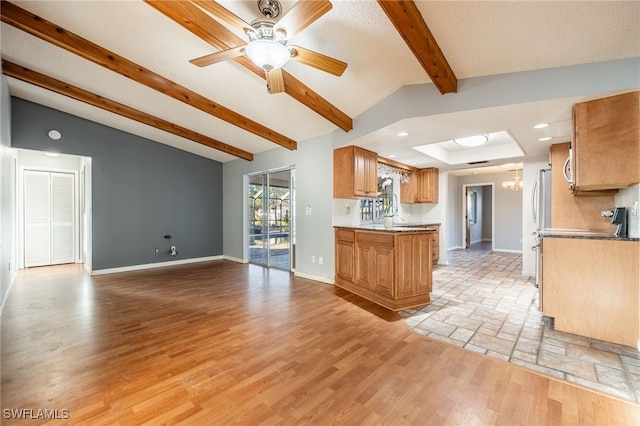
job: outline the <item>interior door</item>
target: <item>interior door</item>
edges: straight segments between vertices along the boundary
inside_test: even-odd
[[[75,262],[75,175],[70,173],[62,173],[42,171],[24,170],[24,245],[25,267],[41,266]]]

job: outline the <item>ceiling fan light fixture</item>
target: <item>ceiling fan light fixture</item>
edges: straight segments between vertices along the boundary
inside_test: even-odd
[[[258,66],[268,71],[280,68],[286,64],[291,59],[291,53],[289,49],[281,43],[271,40],[263,40],[254,40],[247,44],[245,51],[248,57]]]
[[[475,147],[483,145],[488,142],[489,138],[487,134],[482,134],[484,135],[479,135],[462,138],[456,139],[452,139],[456,144],[467,147]]]

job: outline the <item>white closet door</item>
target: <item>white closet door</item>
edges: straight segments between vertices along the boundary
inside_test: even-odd
[[[74,230],[74,175],[66,173],[51,173],[51,197],[52,201],[51,218],[51,264],[70,263],[74,263],[74,243],[75,239]]]
[[[47,265],[51,263],[51,199],[50,176],[50,172],[28,171],[24,171],[24,195],[25,239],[25,267]]]
[[[74,174],[24,170],[24,179],[25,266],[29,267],[67,263],[75,262],[75,208],[75,179]]]

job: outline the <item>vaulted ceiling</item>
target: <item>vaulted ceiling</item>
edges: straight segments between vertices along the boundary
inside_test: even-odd
[[[139,0],[33,1],[1,2],[2,19],[0,49],[11,94],[223,162],[239,158],[251,160],[254,154],[277,147],[296,149],[298,142],[335,131],[350,132],[362,113],[403,86],[413,84],[435,84],[443,97],[454,96],[461,79],[640,56],[640,2],[523,2],[331,0],[331,7],[289,42],[348,63],[346,70],[339,77],[293,60],[283,67],[284,93],[268,94],[264,72],[244,56],[198,68],[189,60],[246,43],[246,34],[211,14],[212,0],[174,1]],[[255,0],[245,1],[221,1],[217,3],[247,23],[260,16]],[[301,8],[296,1],[281,1],[284,16]],[[426,120],[410,123],[424,134]],[[380,138],[372,136],[367,143],[380,144]],[[517,114],[532,114],[525,108]],[[466,120],[474,120],[473,114],[467,114]]]

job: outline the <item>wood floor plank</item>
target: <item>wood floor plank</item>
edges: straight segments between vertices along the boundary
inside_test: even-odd
[[[582,424],[640,424],[640,406],[587,390],[512,365],[414,334],[396,314],[333,286],[294,277],[287,272],[223,261],[93,277],[87,276],[77,264],[20,271],[2,315],[1,402],[2,413],[12,409],[67,409],[71,418],[46,421],[3,418],[1,424],[123,424],[257,424],[272,425],[311,424]]]

